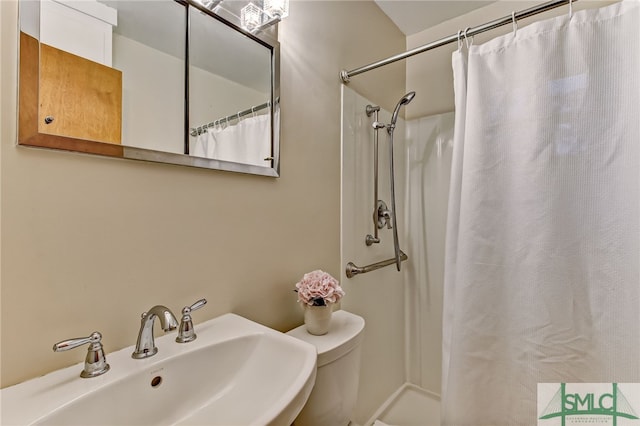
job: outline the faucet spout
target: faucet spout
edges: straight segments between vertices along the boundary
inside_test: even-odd
[[[178,328],[178,323],[173,313],[167,307],[160,305],[156,305],[147,312],[142,313],[140,328],[135,349],[132,354],[132,358],[139,359],[150,357],[156,354],[158,350],[154,341],[153,328],[156,317],[159,319],[161,327],[165,332]]]

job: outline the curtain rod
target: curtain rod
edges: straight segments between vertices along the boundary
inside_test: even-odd
[[[206,132],[207,128],[215,126],[222,123],[227,122],[235,118],[239,119],[244,116],[248,115],[260,110],[267,108],[271,106],[271,102],[270,101],[260,105],[244,110],[232,115],[227,116],[200,126],[193,128],[191,128],[190,132],[191,136],[197,136]]]
[[[525,18],[574,2],[579,0],[553,0],[512,14],[496,20],[468,29],[464,31],[466,37],[470,37],[506,25]],[[348,83],[351,77],[410,57],[447,44],[457,42],[459,38],[459,32],[452,35],[408,51],[349,71],[344,70],[340,71],[340,77],[343,83]]]

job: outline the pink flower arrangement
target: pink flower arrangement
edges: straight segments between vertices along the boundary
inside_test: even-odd
[[[346,294],[340,286],[338,281],[329,274],[321,270],[316,270],[304,275],[301,281],[296,284],[296,291],[298,294],[298,301],[304,304],[315,306],[324,306],[330,303],[336,303]]]

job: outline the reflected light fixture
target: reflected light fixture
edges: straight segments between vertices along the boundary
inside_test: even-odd
[[[263,11],[257,6],[253,3],[249,3],[241,9],[241,26],[245,29],[251,32],[257,30],[262,26],[263,20]]]
[[[196,2],[225,19],[239,20],[241,27],[245,30],[254,34],[267,28],[279,22],[289,15],[289,0],[254,0],[248,3],[238,11],[239,6],[238,3],[243,4],[246,0],[241,1],[231,0],[190,0]],[[238,21],[235,21],[236,25]]]
[[[222,0],[198,0],[203,6],[212,11],[217,7]]]
[[[288,16],[289,12],[289,0],[264,0],[263,6],[264,12],[272,18],[277,18],[281,20]]]
[[[243,7],[241,11],[241,26],[248,31],[254,33],[261,31],[279,22],[289,14],[289,0],[264,0],[261,8],[252,2]]]

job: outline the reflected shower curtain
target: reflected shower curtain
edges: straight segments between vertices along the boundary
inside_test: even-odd
[[[625,1],[605,8],[584,11],[533,24],[490,42],[454,53],[453,61],[456,98],[456,116],[453,164],[447,228],[443,344],[442,422],[446,425],[524,425],[547,424],[537,418],[536,383],[585,382],[640,382],[640,4],[636,1]]]
[[[210,128],[204,133],[198,136],[194,148],[194,156],[246,164],[269,167],[271,163],[267,158],[271,157],[271,121],[269,113],[243,118],[236,124],[218,126]]]

